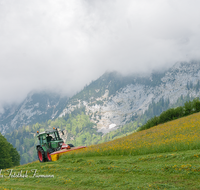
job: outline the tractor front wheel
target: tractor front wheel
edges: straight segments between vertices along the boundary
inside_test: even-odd
[[[40,162],[45,162],[45,155],[44,150],[40,147],[39,146],[37,150],[38,156],[38,158]]]

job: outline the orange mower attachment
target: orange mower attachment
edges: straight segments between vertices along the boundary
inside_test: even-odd
[[[80,149],[86,148],[86,146],[73,147],[72,146],[69,150],[66,145],[66,149],[63,145],[63,149],[60,150],[52,153],[50,154],[51,158],[52,161],[56,161],[60,158],[58,157],[69,152],[70,151],[74,151]]]

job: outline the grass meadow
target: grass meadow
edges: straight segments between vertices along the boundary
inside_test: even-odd
[[[59,160],[55,162],[48,162],[44,163],[34,162],[9,169],[2,170],[0,174],[0,190],[11,189],[15,190],[32,189],[75,189],[79,190],[94,189],[131,189],[181,189],[185,190],[192,189],[200,189],[200,179],[199,181],[200,172],[200,112],[192,115],[176,120],[165,123],[146,130],[134,133],[128,136],[105,143],[91,146],[77,151],[71,152],[61,156]],[[37,174],[33,174],[37,169]],[[11,169],[13,169],[11,175]]]
[[[89,156],[93,156],[126,155],[140,155],[156,153],[173,152],[184,150],[192,150],[200,148],[200,112],[192,115],[185,117],[159,125],[149,129],[137,132],[127,136],[108,142],[96,145],[91,146],[86,149],[82,149],[78,151],[68,154],[69,157]]]

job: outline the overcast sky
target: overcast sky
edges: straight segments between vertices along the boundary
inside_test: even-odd
[[[192,59],[200,59],[200,0],[0,0],[0,87],[1,91],[0,96],[0,107],[5,103],[20,101],[26,97],[27,93],[34,89],[53,89],[57,92],[61,91],[66,94],[71,95],[81,89],[87,84],[101,76],[104,72],[109,71],[116,70],[126,74],[138,72],[149,72],[155,69],[159,69],[173,65],[176,61],[188,61]]]

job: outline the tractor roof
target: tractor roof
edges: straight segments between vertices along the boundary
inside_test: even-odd
[[[49,133],[58,132],[56,131],[58,130],[54,129],[51,131],[45,131],[38,134],[38,136],[46,134],[51,134]]]

